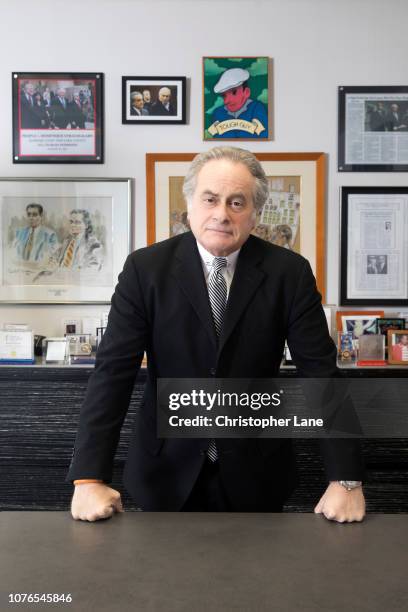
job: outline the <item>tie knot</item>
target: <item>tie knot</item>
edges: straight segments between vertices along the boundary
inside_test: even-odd
[[[224,257],[214,257],[212,264],[212,269],[214,272],[218,272],[227,266],[227,259]]]

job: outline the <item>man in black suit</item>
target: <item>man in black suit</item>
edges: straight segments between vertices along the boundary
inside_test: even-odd
[[[41,122],[36,115],[34,111],[34,87],[32,83],[28,82],[29,83],[25,83],[20,95],[21,115],[21,129],[37,129],[42,127]]]
[[[165,116],[176,115],[176,109],[171,99],[171,92],[170,88],[166,87],[162,87],[158,93],[158,100],[152,104],[150,110],[150,114],[154,116]]]
[[[156,378],[267,378],[277,376],[286,338],[294,361],[303,376],[329,377],[335,374],[336,349],[329,335],[321,301],[309,263],[298,254],[249,235],[268,196],[268,183],[261,165],[252,153],[231,147],[217,147],[196,157],[186,177],[183,190],[187,203],[191,231],[137,251],[128,257],[114,294],[108,325],[98,352],[97,361],[81,413],[78,435],[68,477],[76,485],[71,510],[74,518],[85,520],[105,518],[122,509],[119,493],[106,484],[111,480],[113,458],[137,373],[145,350],[148,358],[148,379],[141,410],[137,417],[124,475],[125,485],[141,508],[150,511],[279,511],[294,487],[294,464],[289,439],[159,439],[156,433]],[[331,519],[342,521],[362,520],[364,514],[364,498],[361,487],[362,469],[358,443],[354,440],[332,440],[325,443],[324,456],[330,485],[314,510]],[[215,280],[220,285],[227,303],[225,312],[214,299]]]
[[[80,98],[79,93],[74,93],[72,101],[69,104],[69,110],[70,116],[69,121],[71,125],[72,129],[85,129],[85,116],[82,109],[82,104]]]
[[[71,116],[70,108],[66,98],[66,90],[63,88],[58,88],[56,96],[52,100],[51,104],[51,108],[52,120],[56,128],[65,129],[70,126]]]
[[[146,116],[150,114],[144,107],[144,101],[142,93],[138,91],[133,91],[130,96],[131,105],[130,114],[133,116]]]

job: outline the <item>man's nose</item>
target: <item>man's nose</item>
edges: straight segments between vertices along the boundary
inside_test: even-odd
[[[213,219],[217,221],[219,223],[225,223],[230,221],[229,216],[229,210],[226,202],[219,202],[217,206],[213,209]]]

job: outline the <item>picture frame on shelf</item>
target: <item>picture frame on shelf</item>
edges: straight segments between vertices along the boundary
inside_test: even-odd
[[[408,187],[341,187],[341,237],[340,304],[345,306],[349,305],[362,306],[408,306],[408,241],[406,237],[408,233]]]
[[[338,172],[408,172],[408,86],[339,86],[338,91]]]
[[[408,330],[388,330],[387,334],[388,354],[388,363],[392,365],[403,365],[408,366]]]
[[[104,163],[104,73],[66,72],[17,72],[12,72],[12,100],[13,118],[12,122],[13,142],[13,164],[23,163]]]
[[[359,340],[360,336],[370,334],[370,335],[377,334],[377,317],[384,317],[384,311],[338,311],[336,314],[336,322],[338,332],[347,333],[351,334],[354,349],[358,352],[359,346]]]
[[[248,57],[213,57],[203,57],[203,140],[267,140],[271,138],[270,85],[269,86],[270,58],[262,56]]]
[[[122,76],[122,124],[130,124],[134,125],[141,124],[186,124],[186,86],[187,78],[183,76]]]
[[[317,285],[324,304],[325,298],[325,154],[312,153],[254,153],[262,165],[267,176],[270,187],[269,197],[258,219],[257,226],[253,233],[264,239],[283,245],[282,239],[286,239],[286,247],[300,253],[309,260],[317,281]],[[187,208],[182,193],[182,187],[185,175],[196,153],[148,153],[146,157],[147,203],[147,243],[151,244],[189,230]]]
[[[130,249],[131,179],[39,178],[16,178],[12,179],[0,179],[0,303],[102,303],[109,303],[120,272]]]

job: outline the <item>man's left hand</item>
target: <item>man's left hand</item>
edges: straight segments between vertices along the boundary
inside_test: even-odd
[[[362,487],[357,488],[349,491],[338,482],[331,482],[316,506],[314,510],[315,513],[322,513],[327,519],[343,523],[344,522],[362,521],[365,515],[365,500]]]

